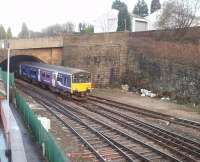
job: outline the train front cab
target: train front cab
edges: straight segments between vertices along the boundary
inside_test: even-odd
[[[86,72],[79,72],[81,73],[77,73],[73,74],[71,80],[72,78],[71,85],[71,93],[77,97],[87,97],[91,90],[92,90],[91,83],[91,74]]]

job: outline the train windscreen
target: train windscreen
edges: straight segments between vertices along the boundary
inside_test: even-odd
[[[73,75],[73,83],[86,83],[90,82],[91,78],[90,73],[77,73]]]

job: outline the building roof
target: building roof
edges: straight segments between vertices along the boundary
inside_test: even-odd
[[[147,20],[145,18],[135,14],[131,13],[130,12],[130,16],[134,17],[135,18]]]
[[[62,66],[52,65],[42,63],[32,62],[24,62],[26,63],[21,63],[32,67],[40,68],[48,71],[50,70],[55,71],[56,71],[68,74],[73,74],[81,72],[85,72],[88,73],[87,71],[79,69],[67,67]]]
[[[149,26],[148,29],[151,30],[155,30],[160,28],[157,26],[157,21],[159,20],[160,16],[162,13],[163,9],[162,8],[158,10],[157,10],[151,14],[145,17],[148,22]]]

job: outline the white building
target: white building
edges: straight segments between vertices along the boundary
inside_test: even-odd
[[[119,11],[114,9],[112,9],[112,10],[108,12],[97,18],[94,22],[94,31],[95,33],[110,32],[115,32],[117,31],[118,21],[118,15]],[[140,31],[144,31],[148,30],[148,22],[145,18],[132,14],[130,14],[132,19],[132,32]]]
[[[148,21],[144,18],[134,14],[131,14],[132,24],[132,32],[147,31],[148,29]]]
[[[148,22],[148,30],[157,30],[158,28],[158,27],[157,23],[159,19],[161,14],[162,14],[162,9],[160,9],[156,11],[149,15],[145,17]]]
[[[112,9],[112,10],[106,13],[105,13],[99,17],[94,21],[94,31],[95,33],[110,32],[115,32],[117,30],[118,22],[118,15],[119,11],[114,9]]]
[[[134,14],[130,14],[132,21],[132,32],[146,31],[149,30],[159,30],[157,23],[162,13],[162,9],[160,9],[147,16],[144,18]],[[111,10],[99,17],[94,21],[94,32],[96,33],[111,32],[115,32],[117,31],[118,21],[118,15],[119,11],[114,9]],[[200,10],[196,15],[196,17],[191,26],[200,26]]]

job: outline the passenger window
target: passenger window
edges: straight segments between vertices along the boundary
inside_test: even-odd
[[[45,72],[42,72],[42,77],[45,77]]]
[[[67,82],[65,81],[67,81],[66,78],[64,78],[63,85],[67,86],[66,85]]]
[[[57,75],[53,74],[53,79],[56,80],[56,76]]]
[[[31,71],[32,76],[33,75],[36,75],[36,71]]]
[[[48,80],[50,78],[50,74],[47,74],[46,77]]]
[[[62,78],[58,78],[58,81],[62,82]]]
[[[62,76],[60,75],[58,75],[57,80],[58,81],[62,83]]]
[[[66,80],[67,84],[67,86],[70,86],[71,84],[71,78],[72,77],[68,76],[66,78],[67,82]]]

